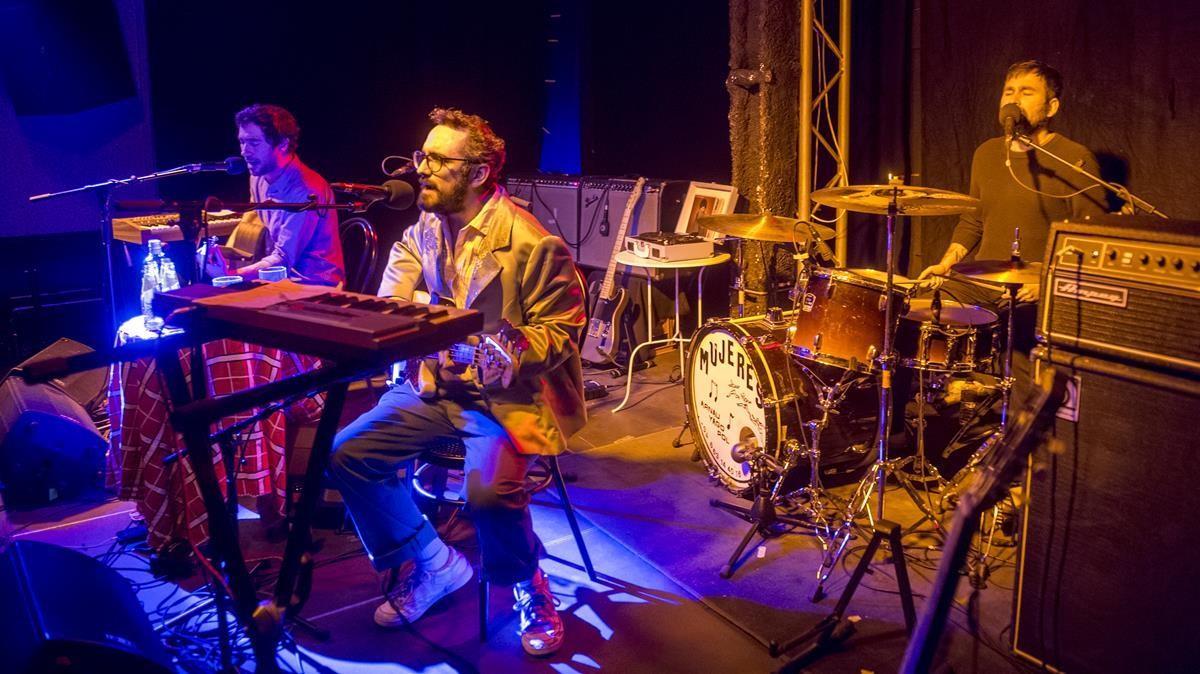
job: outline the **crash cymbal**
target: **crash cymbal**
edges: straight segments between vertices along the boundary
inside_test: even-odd
[[[951,268],[954,272],[978,282],[999,285],[1015,285],[1036,284],[1040,282],[1042,264],[1037,262],[1029,262],[1019,260],[977,260],[969,262],[955,264]]]
[[[979,204],[979,200],[959,193],[932,188],[900,184],[858,185],[827,188],[811,193],[811,199],[816,203],[855,212],[877,214],[887,214],[889,205],[895,195],[898,215],[915,216],[934,216],[960,214],[975,210]]]
[[[701,227],[736,238],[786,243],[801,243],[809,241],[809,227],[805,226],[802,220],[768,214],[730,214],[702,216],[697,218],[696,223]],[[833,229],[814,223],[817,233],[823,240],[832,239],[836,235]]]
[[[940,314],[940,320],[941,324],[964,325],[985,325],[995,322],[998,318],[995,313],[982,307],[971,305],[966,305],[943,296]],[[909,301],[909,309],[903,319],[920,322],[933,322],[932,298],[916,298]]]

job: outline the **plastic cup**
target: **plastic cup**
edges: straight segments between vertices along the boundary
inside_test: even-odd
[[[220,276],[212,279],[212,285],[215,287],[225,287],[241,283],[243,280],[241,276]]]
[[[258,279],[269,282],[281,281],[287,278],[287,269],[282,266],[273,266],[258,270]]]

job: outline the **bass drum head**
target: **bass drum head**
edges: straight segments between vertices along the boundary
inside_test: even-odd
[[[771,372],[759,344],[747,330],[756,326],[726,321],[713,321],[701,328],[692,339],[688,359],[685,398],[692,435],[711,473],[733,492],[741,492],[749,487],[753,476],[751,463],[737,461],[731,456],[736,444],[752,442],[776,456],[778,450],[780,418],[776,406],[764,407],[762,395],[777,397]]]

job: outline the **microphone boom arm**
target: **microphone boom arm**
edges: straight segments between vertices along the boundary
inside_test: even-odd
[[[1135,195],[1126,188],[1118,183],[1107,181],[1100,177],[1093,174],[1082,167],[1069,162],[1042,146],[1037,144],[1027,135],[1018,131],[1014,131],[1012,138],[1031,147],[1073,170],[1129,202],[1135,210],[1139,208],[1144,211],[1164,219],[1170,217],[1148,202]]]

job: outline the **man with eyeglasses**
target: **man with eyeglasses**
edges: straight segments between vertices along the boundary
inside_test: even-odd
[[[337,434],[330,470],[376,569],[385,573],[385,602],[374,612],[377,624],[398,628],[421,617],[434,603],[468,583],[473,571],[463,555],[445,545],[414,503],[407,482],[395,478],[398,467],[438,443],[461,441],[466,449],[464,477],[469,509],[478,533],[482,570],[490,582],[513,585],[524,651],[534,656],[550,655],[562,645],[564,631],[547,578],[537,565],[543,549],[531,525],[525,477],[535,455],[563,452],[568,437],[586,421],[578,343],[584,327],[584,291],[565,243],[542,228],[531,214],[515,205],[497,181],[505,160],[505,145],[482,117],[440,107],[429,114],[434,127],[413,159],[420,186],[418,204],[423,212],[392,249],[378,294],[409,300],[419,288],[444,301],[483,312],[486,333],[517,332],[522,348],[508,352],[515,374],[509,379],[492,380],[475,368],[443,363],[438,367],[432,392],[423,392],[408,383],[394,385],[374,408]],[[490,342],[502,350],[515,341],[511,335]]]

